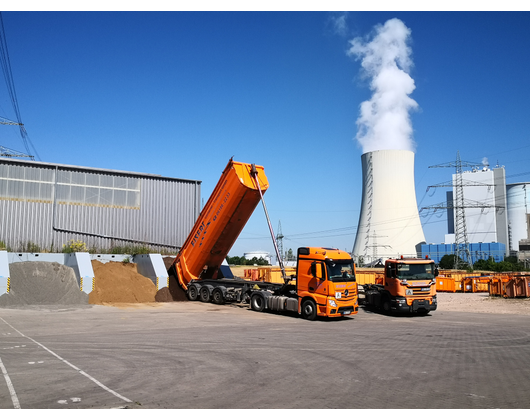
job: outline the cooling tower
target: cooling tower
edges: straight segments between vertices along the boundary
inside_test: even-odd
[[[381,258],[398,257],[402,255],[406,257],[416,257],[420,251],[421,244],[425,243],[425,239],[419,216],[416,199],[414,177],[414,153],[407,150],[381,150],[366,153],[361,156],[363,176],[362,201],[358,228],[353,250],[353,255],[357,262],[360,256],[366,264]]]

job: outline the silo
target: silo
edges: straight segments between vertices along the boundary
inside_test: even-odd
[[[530,183],[526,183],[515,183],[506,185],[508,217],[510,236],[510,250],[519,251],[519,241],[530,238]]]
[[[362,199],[360,217],[353,252],[354,258],[363,257],[364,262],[369,262],[381,258],[398,257],[402,255],[406,257],[416,257],[421,251],[421,244],[425,244],[425,238],[420,221],[416,199],[414,177],[414,152],[406,150],[379,150],[366,153],[361,156],[363,177]]]

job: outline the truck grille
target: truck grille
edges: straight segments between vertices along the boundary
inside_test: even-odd
[[[338,300],[348,300],[352,299],[352,297],[356,296],[356,289],[353,289],[349,290],[345,290],[343,291],[340,299]],[[347,294],[345,293],[346,291],[347,293]]]
[[[419,289],[413,289],[413,295],[416,296],[429,296],[430,294],[430,289],[427,291],[422,291],[421,288],[417,288]]]

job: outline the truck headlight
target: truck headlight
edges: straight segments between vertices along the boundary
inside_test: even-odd
[[[411,289],[406,289],[406,295],[413,295],[413,290]]]
[[[328,301],[330,306],[333,307],[337,307],[337,305],[335,301],[331,299],[329,300]]]

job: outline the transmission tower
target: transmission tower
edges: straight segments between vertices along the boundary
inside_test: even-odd
[[[283,249],[283,241],[284,235],[282,234],[281,225],[281,221],[279,221],[277,233],[276,237],[276,241],[278,245],[279,253],[282,259],[285,259],[285,257]]]
[[[0,156],[11,158],[27,158],[31,160],[35,160],[33,156],[24,154],[24,153],[13,150],[0,145]]]
[[[0,156],[12,158],[28,158],[31,160],[35,160],[34,156],[13,150],[6,147],[0,145]],[[0,124],[3,125],[10,125],[23,126],[23,124],[12,121],[6,118],[0,116]]]
[[[464,199],[464,186],[490,186],[492,185],[469,181],[464,182],[462,175],[462,167],[476,167],[482,165],[479,163],[461,161],[459,151],[457,151],[456,161],[430,166],[428,168],[456,167],[455,182],[449,185],[445,184],[440,184],[428,187],[427,190],[432,187],[452,186],[455,190],[455,196],[452,203],[443,203],[421,208],[420,212],[425,209],[453,209],[455,217],[455,238],[454,261],[454,267],[458,270],[461,261],[471,265],[471,255],[469,249],[465,212],[465,208],[480,208],[499,207],[497,206]]]
[[[371,236],[370,234],[370,238],[372,239],[372,245],[366,247],[370,247],[373,248],[372,257],[372,264],[374,264],[378,259],[378,253],[377,251],[379,247],[387,248],[391,248],[390,247],[389,245],[379,245],[377,242],[377,238],[382,238],[387,236],[377,236],[375,230]]]

